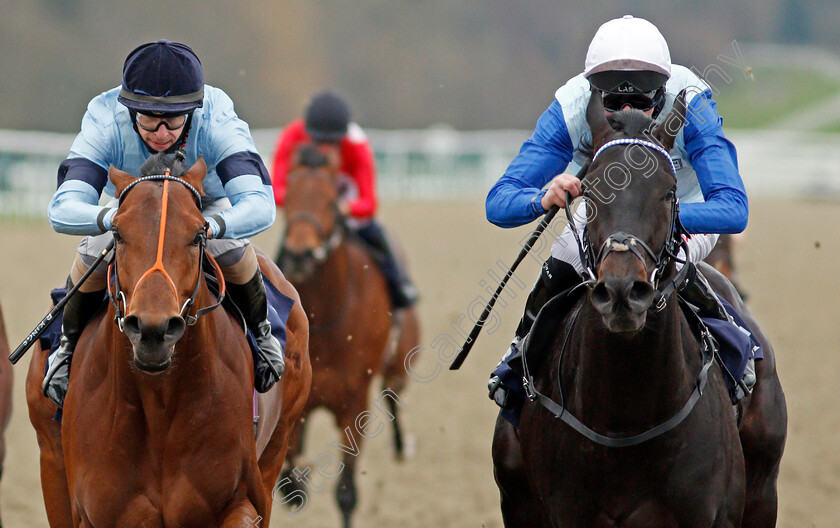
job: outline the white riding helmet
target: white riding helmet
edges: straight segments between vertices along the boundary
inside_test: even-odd
[[[649,21],[628,15],[621,18],[610,20],[599,27],[589,46],[586,57],[584,75],[593,86],[606,92],[645,93],[657,89],[663,85],[671,75],[671,60],[667,43],[658,29]]]

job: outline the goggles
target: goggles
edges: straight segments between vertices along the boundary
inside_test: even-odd
[[[159,129],[161,125],[170,131],[178,130],[185,125],[188,115],[184,114],[167,117],[160,117],[139,113],[136,113],[135,121],[138,127],[148,132],[155,132]]]
[[[644,94],[636,93],[615,93],[602,91],[602,97],[604,108],[609,112],[614,112],[619,111],[626,106],[643,111],[647,111],[652,109],[660,103],[664,95],[664,90],[661,88]]]

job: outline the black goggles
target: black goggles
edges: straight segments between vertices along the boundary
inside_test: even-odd
[[[185,125],[188,115],[186,114],[174,115],[176,116],[161,117],[144,114],[138,112],[135,117],[135,121],[138,127],[149,132],[156,132],[163,125],[167,130],[172,131],[178,130]]]
[[[619,111],[626,106],[642,111],[647,111],[656,107],[660,102],[664,94],[664,90],[659,89],[654,91],[643,94],[637,93],[626,94],[622,93],[602,92],[603,107],[609,112],[614,112]]]

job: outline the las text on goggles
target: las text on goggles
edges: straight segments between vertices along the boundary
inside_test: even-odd
[[[624,107],[629,105],[632,108],[644,111],[654,108],[659,102],[661,96],[659,90],[655,90],[644,94],[636,93],[620,93],[602,92],[602,98],[604,107],[607,111],[612,112],[620,111]]]

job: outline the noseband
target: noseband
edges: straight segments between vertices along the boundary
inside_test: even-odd
[[[297,213],[288,219],[281,242],[281,256],[285,254],[292,254],[286,246],[286,240],[292,226],[296,223],[303,222],[308,223],[314,226],[322,243],[318,247],[306,251],[304,255],[311,254],[316,263],[320,264],[324,262],[332,251],[340,245],[343,240],[346,228],[344,218],[339,209],[337,204],[334,200],[330,205],[334,216],[333,226],[329,233],[324,229],[319,218],[309,211],[302,211]]]
[[[191,295],[184,303],[179,313],[180,317],[184,318],[188,326],[196,323],[199,317],[211,311],[221,304],[225,295],[225,284],[222,272],[218,264],[206,250],[206,238],[207,224],[199,240],[199,252],[198,275]],[[183,179],[171,175],[168,168],[164,174],[145,176],[135,179],[120,192],[119,203],[121,205],[129,191],[138,184],[145,181],[163,181],[163,191],[161,216],[157,252],[155,263],[141,276],[134,288],[136,290],[143,281],[155,272],[161,273],[172,288],[177,299],[178,291],[172,279],[165,269],[162,261],[168,206],[168,187],[170,180],[183,185],[191,192],[196,200],[196,205],[201,208],[201,195],[193,186]],[[219,295],[216,303],[196,311],[195,315],[188,314],[198,294],[203,273],[203,264],[205,256],[213,266],[219,283]],[[128,311],[125,295],[120,286],[117,268],[117,258],[115,252],[113,261],[108,270],[108,296],[115,309],[115,320],[121,332],[124,332],[124,316]],[[114,285],[113,292],[111,288],[112,278]]]
[[[683,242],[681,235],[686,232],[679,219],[679,202],[674,189],[669,192],[671,207],[668,235],[660,251],[656,253],[640,238],[632,234],[621,231],[615,232],[607,238],[595,254],[586,227],[581,237],[568,204],[572,201],[568,191],[566,213],[568,222],[578,246],[582,265],[589,278],[586,284],[593,285],[597,280],[596,271],[610,253],[629,251],[639,259],[647,271],[646,254],[653,263],[653,269],[648,275],[648,280],[656,292],[652,309],[660,312],[666,305],[667,299],[674,290],[677,284],[684,277],[678,276],[663,285],[660,281],[665,269],[672,260],[678,260],[677,253]],[[609,147],[626,144],[643,146],[654,150],[663,155],[668,161],[676,179],[676,170],[670,154],[661,146],[651,141],[632,138],[622,138],[606,142],[593,156],[592,163]],[[584,196],[588,198],[588,193],[584,190]]]

